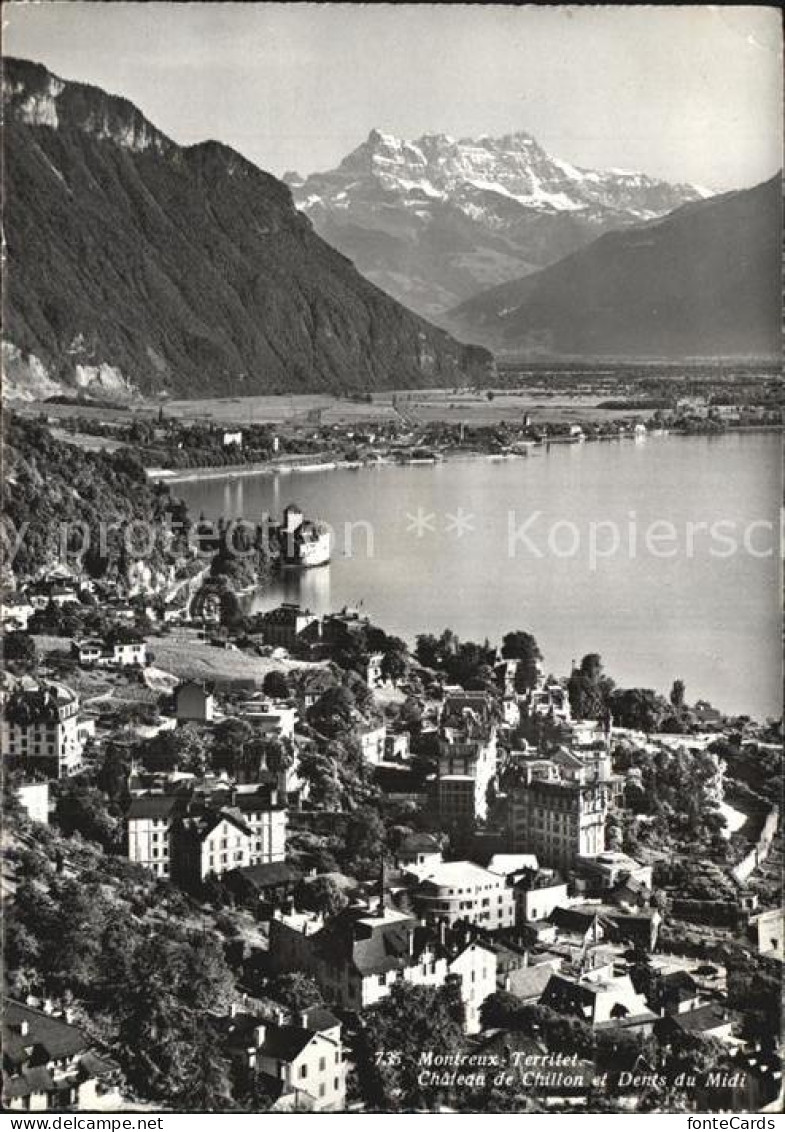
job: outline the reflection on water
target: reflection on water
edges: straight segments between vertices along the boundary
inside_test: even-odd
[[[413,643],[417,634],[452,628],[464,639],[499,641],[507,630],[521,628],[535,633],[552,672],[566,673],[572,659],[593,651],[601,653],[609,673],[619,684],[651,687],[667,693],[675,677],[685,680],[690,701],[705,697],[723,709],[763,716],[780,712],[778,559],[741,552],[723,558],[709,555],[706,533],[697,537],[695,554],[678,553],[661,556],[645,553],[640,533],[637,553],[624,552],[602,558],[590,569],[584,552],[572,558],[543,546],[548,529],[561,523],[557,551],[569,544],[571,524],[585,537],[588,523],[616,524],[626,545],[633,518],[639,532],[663,520],[683,532],[686,524],[728,522],[742,527],[758,519],[779,528],[780,437],[772,434],[729,434],[717,437],[649,436],[644,443],[616,442],[553,446],[526,459],[503,461],[446,461],[439,465],[373,467],[314,475],[259,476],[183,483],[176,487],[196,515],[242,517],[254,522],[296,500],[308,516],[328,521],[335,532],[331,566],[285,573],[267,593],[253,597],[254,610],[293,600],[318,612],[362,603],[370,616],[384,629]],[[515,530],[534,512],[540,516],[531,530],[543,553],[529,553],[521,540],[509,554],[510,516]],[[351,556],[347,555],[346,524],[355,524]],[[368,552],[361,522],[372,530],[372,551]],[[759,529],[755,545],[775,539]]]
[[[254,594],[248,611],[254,613],[277,607],[282,602],[296,603],[319,614],[331,611],[331,574],[329,565],[305,569],[285,569],[272,586],[263,592]]]

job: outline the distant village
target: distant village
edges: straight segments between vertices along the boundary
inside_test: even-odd
[[[497,387],[371,395],[347,393],[324,407],[294,407],[277,421],[253,419],[253,409],[218,400],[204,404],[203,411],[187,420],[170,413],[165,402],[111,406],[65,397],[18,407],[20,412],[44,421],[58,438],[86,449],[112,451],[131,444],[152,476],[207,469],[284,471],[304,467],[361,466],[380,462],[428,463],[451,457],[478,455],[498,459],[524,458],[531,449],[557,444],[638,439],[650,432],[686,435],[782,427],[779,375],[769,368],[740,365],[733,370],[705,367],[685,372],[621,367],[555,371],[522,368],[512,362],[500,365]]]
[[[145,941],[178,933],[197,959],[210,942],[210,973],[200,1015],[209,1031],[213,1100],[241,1111],[372,1111],[377,1108],[503,1111],[759,1110],[776,1105],[782,1089],[775,999],[783,958],[779,811],[775,783],[781,743],[780,725],[727,717],[705,702],[689,704],[677,680],[669,700],[641,690],[615,689],[591,653],[566,678],[551,675],[530,634],[512,630],[498,647],[424,635],[412,646],[387,634],[356,608],[319,615],[292,603],[246,617],[212,586],[207,562],[185,556],[158,573],[134,561],[110,582],[61,564],[15,580],[1,607],[6,650],[2,735],[6,812],[3,894],[9,919],[3,1098],[11,1110],[114,1109],[183,1104],[177,1072],[149,1050],[143,1066],[122,1041],[125,1013],[98,1019],[74,957],[95,973],[119,941],[95,954],[74,924],[68,959],[48,954],[46,910],[81,876],[128,918],[127,971],[144,953]],[[162,1025],[175,1026],[183,1008],[174,998]],[[308,521],[292,506],[282,529]]]

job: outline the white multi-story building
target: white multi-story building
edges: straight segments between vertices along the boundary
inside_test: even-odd
[[[475,940],[466,944],[448,964],[449,975],[458,976],[460,993],[464,1008],[464,1028],[467,1033],[477,1033],[481,1031],[480,1009],[487,998],[497,991],[497,957],[493,950],[479,941]]]
[[[296,706],[285,701],[276,701],[262,695],[258,695],[243,702],[238,709],[240,715],[263,735],[293,740],[298,715]]]
[[[350,907],[329,920],[303,913],[276,914],[270,923],[269,956],[273,969],[284,972],[302,970],[314,976],[327,997],[344,1009],[357,1011],[375,1004],[387,996],[399,980],[416,985],[442,987],[448,974],[447,956],[441,951],[435,933],[406,914],[385,906],[374,910],[358,910]]]
[[[482,692],[467,692],[459,689],[446,695],[441,714],[437,784],[437,798],[439,813],[443,822],[450,825],[470,824],[479,819],[484,819],[487,813],[489,787],[497,772],[497,736],[492,697]]]
[[[602,778],[595,777],[587,768],[585,772],[572,774],[551,760],[533,760],[523,765],[521,778],[509,791],[510,836],[513,850],[533,852],[541,864],[551,867],[570,869],[578,856],[594,856],[605,850],[605,823],[610,803],[610,784]]]
[[[386,729],[384,724],[376,725],[372,724],[357,731],[357,737],[361,747],[364,760],[376,766],[384,761],[385,753]]]
[[[463,920],[490,930],[512,927],[515,922],[515,901],[513,889],[508,886],[506,877],[495,874],[469,861],[455,861],[421,867],[413,866],[408,870],[419,878],[419,885],[412,891],[412,901],[419,915],[429,923],[444,923],[451,926]]]
[[[228,870],[285,860],[287,813],[285,801],[279,800],[280,789],[274,785],[252,786],[224,791],[216,791],[207,798],[191,802],[184,817],[174,819],[171,834],[171,876],[175,882],[186,888],[196,888],[210,874],[220,875]]]
[[[30,819],[48,825],[49,817],[49,782],[39,782],[31,781],[20,784],[17,792],[20,803]]]
[[[99,639],[90,639],[73,643],[73,651],[81,665],[105,668],[118,667],[144,666],[147,662],[147,646],[145,641],[119,641],[105,642]]]
[[[2,722],[2,753],[11,765],[38,772],[50,778],[66,777],[80,771],[87,730],[79,720],[79,696],[63,684],[51,682],[36,683],[23,680],[13,686],[5,701]]]
[[[210,873],[218,875],[233,869],[285,860],[287,817],[286,806],[279,800],[277,787],[252,785],[229,790],[217,789],[205,796],[195,796],[185,790],[174,793],[151,793],[134,797],[126,814],[126,841],[128,857],[161,877],[168,878],[186,888],[197,888]]]
[[[141,865],[163,879],[170,877],[171,859],[171,823],[181,799],[175,795],[151,794],[134,798],[126,814],[126,849],[129,860]]]
[[[226,1043],[231,1059],[242,1073],[264,1079],[274,1100],[273,1111],[340,1111],[345,1108],[346,1092],[346,1076],[343,1052],[341,1023],[324,1007],[316,1007],[302,1012],[290,1024],[281,1019],[272,1020],[234,1012],[227,1025]]]

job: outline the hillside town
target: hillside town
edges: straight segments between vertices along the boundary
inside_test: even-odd
[[[783,1013],[782,453],[782,26],[772,5],[199,3],[4,0],[2,35],[2,505],[0,517],[0,851],[2,1107],[10,1132],[171,1132],[225,1117],[447,1115],[600,1116],[683,1118],[688,1132],[772,1129],[785,1106]]]
[[[222,552],[208,541],[194,557],[183,548],[156,569],[129,559],[98,580],[76,559],[15,574],[2,608],[6,663],[2,739],[6,819],[3,874],[8,1002],[5,1013],[4,1098],[12,1110],[189,1108],[205,1111],[745,1111],[776,1107],[782,1088],[777,995],[783,960],[779,828],[780,724],[727,717],[704,701],[690,703],[678,678],[668,699],[646,689],[619,689],[591,652],[562,677],[550,673],[532,634],[512,628],[497,646],[423,634],[410,644],[387,634],[362,610],[346,608],[319,616],[293,602],[245,616],[224,573],[217,588],[210,565]],[[188,674],[199,650],[216,658],[214,680]],[[280,529],[303,518],[292,506]],[[161,986],[156,1002],[140,987]]]

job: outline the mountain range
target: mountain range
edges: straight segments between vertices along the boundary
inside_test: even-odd
[[[445,324],[502,352],[523,355],[681,359],[691,357],[747,356],[778,357],[781,349],[782,180],[780,175],[752,189],[732,192],[681,207],[666,217],[602,236],[588,246],[541,271],[476,296],[449,313]]]
[[[42,395],[77,387],[98,395],[159,394],[186,397],[316,390],[333,391],[464,383],[493,373],[493,359],[485,349],[464,345],[403,307],[363,277],[350,262],[316,235],[309,220],[295,209],[288,187],[214,140],[182,148],[154,127],[132,103],[90,86],[63,81],[38,64],[8,57],[3,63],[4,133],[4,234],[6,261],[3,345],[7,394]]]
[[[423,315],[438,321],[446,310],[492,286],[521,277],[570,254],[608,230],[624,228],[662,216],[681,205],[710,195],[707,190],[688,184],[673,185],[641,173],[582,169],[549,154],[527,133],[456,140],[442,134],[429,134],[410,141],[375,130],[333,170],[304,177],[294,173],[284,175],[297,203],[325,239],[349,257],[366,276],[390,294]]]

